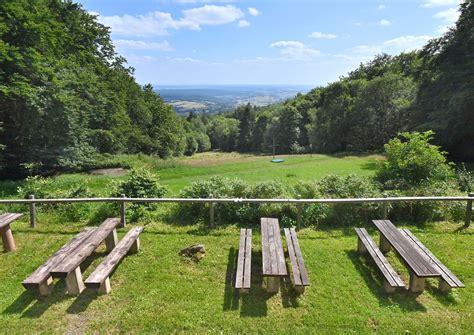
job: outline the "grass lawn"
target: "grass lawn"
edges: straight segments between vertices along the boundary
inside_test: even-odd
[[[112,293],[106,296],[99,296],[87,290],[77,297],[65,296],[65,282],[56,282],[53,296],[40,299],[22,288],[21,282],[50,255],[83,227],[76,224],[62,225],[40,222],[36,230],[29,229],[26,220],[13,225],[18,252],[0,254],[0,330],[4,333],[30,333],[35,332],[56,333],[105,332],[138,333],[157,332],[222,333],[371,333],[377,331],[383,333],[459,333],[472,334],[474,330],[474,267],[473,228],[461,231],[458,225],[448,223],[427,225],[421,228],[409,227],[421,241],[465,283],[466,287],[445,295],[437,291],[435,282],[430,281],[426,291],[418,296],[403,292],[387,295],[381,290],[380,277],[371,263],[360,258],[356,252],[356,237],[352,228],[337,228],[325,231],[306,229],[298,233],[311,283],[305,294],[299,297],[286,285],[280,294],[268,295],[262,288],[260,235],[258,229],[254,229],[253,247],[252,289],[248,295],[240,296],[233,290],[232,284],[239,238],[238,227],[230,225],[207,232],[199,225],[185,226],[173,226],[157,222],[148,224],[141,238],[141,253],[126,258],[111,277]],[[204,243],[207,250],[206,256],[198,263],[182,259],[177,253],[181,248],[193,243]],[[102,248],[87,261],[85,278],[105,256]],[[407,283],[408,273],[391,251],[389,258]],[[371,229],[372,236],[377,238],[377,233]],[[121,229],[120,237],[127,229]]]
[[[285,160],[283,163],[271,163],[272,156],[260,156],[247,154],[207,152],[189,157],[184,157],[165,161],[144,156],[126,156],[127,161],[134,166],[145,166],[159,176],[162,184],[168,188],[168,196],[177,196],[180,190],[195,181],[210,178],[214,176],[219,176],[231,178],[239,178],[245,181],[254,183],[258,181],[277,180],[287,184],[295,183],[300,180],[316,180],[328,174],[348,175],[352,173],[360,175],[374,175],[378,161],[384,158],[379,155],[353,156],[305,155],[297,155],[277,156]],[[107,186],[111,180],[124,177],[98,176],[85,173],[78,173],[74,174],[63,174],[54,178],[59,189],[71,184],[85,184],[98,196],[108,196]],[[0,181],[0,196],[4,198],[16,196],[16,189],[21,183]]]

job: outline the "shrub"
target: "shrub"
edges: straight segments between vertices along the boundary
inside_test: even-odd
[[[371,178],[359,176],[352,174],[348,176],[329,175],[321,179],[317,184],[318,191],[325,198],[369,198],[380,197],[380,190]],[[352,223],[366,221],[380,216],[381,212],[381,205],[378,203],[366,203],[362,204],[338,204],[328,205],[329,209],[324,220],[330,224],[346,225]]]
[[[127,179],[119,181],[112,181],[110,187],[112,191],[111,196],[116,197],[120,197],[121,194],[125,194],[128,198],[161,198],[166,194],[167,189],[159,183],[159,179],[146,169],[132,169]],[[131,221],[136,221],[145,215],[147,210],[148,211],[156,209],[157,205],[154,203],[141,204],[135,203],[128,207]]]
[[[452,167],[447,162],[445,152],[440,151],[440,147],[428,143],[433,139],[433,131],[428,131],[423,133],[416,132],[410,133],[407,132],[399,134],[399,137],[391,140],[384,147],[387,160],[382,162],[376,176],[386,189],[408,189],[427,182],[440,182],[449,180],[454,176]]]

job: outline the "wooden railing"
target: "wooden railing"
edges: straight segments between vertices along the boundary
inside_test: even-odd
[[[448,201],[466,202],[465,227],[469,227],[472,217],[472,207],[474,199],[474,193],[470,193],[466,196],[441,196],[419,197],[395,197],[369,198],[353,198],[331,199],[324,198],[316,199],[301,199],[300,197],[283,199],[261,199],[239,198],[214,198],[211,194],[209,198],[128,198],[123,194],[118,198],[109,197],[103,198],[68,198],[46,199],[36,199],[34,195],[30,195],[28,199],[0,199],[0,205],[17,204],[24,204],[30,206],[30,223],[31,227],[36,227],[36,204],[83,203],[119,203],[121,207],[120,213],[122,225],[125,226],[126,222],[126,203],[200,203],[209,204],[210,212],[210,222],[211,228],[214,224],[215,210],[216,204],[223,203],[248,204],[252,203],[257,204],[279,203],[294,204],[297,206],[297,225],[299,228],[301,221],[301,206],[305,204],[344,204],[383,203],[387,205],[392,202],[405,202]],[[386,217],[388,213],[388,207],[384,206],[383,215]]]

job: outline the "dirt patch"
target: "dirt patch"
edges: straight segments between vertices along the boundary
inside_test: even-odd
[[[128,172],[126,169],[122,168],[104,168],[106,169],[101,169],[91,170],[89,173],[93,175],[102,176],[108,176],[117,177],[126,175]]]
[[[213,165],[220,165],[238,163],[248,162],[255,161],[261,156],[246,154],[237,154],[229,153],[231,154],[213,153],[205,153],[203,154],[199,154],[189,159],[183,160],[182,163],[189,166],[196,167],[203,167]]]

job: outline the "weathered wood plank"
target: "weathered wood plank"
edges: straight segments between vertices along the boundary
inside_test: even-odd
[[[12,223],[14,221],[23,216],[23,214],[19,213],[6,213],[1,215],[0,218],[0,229],[1,229]]]
[[[144,228],[142,227],[134,227],[128,232],[105,259],[91,274],[86,280],[85,283],[86,287],[94,289],[99,289],[101,285],[109,276],[112,272],[118,265],[128,252],[134,242],[138,239],[140,234],[143,232]]]
[[[286,276],[287,272],[283,248],[280,231],[278,223],[278,219],[270,218],[261,218],[262,244],[262,252],[263,274],[265,276]]]
[[[120,223],[120,219],[116,218],[109,218],[104,221],[96,230],[93,235],[82,243],[79,247],[75,249],[73,253],[64,259],[60,264],[56,264],[51,270],[51,273],[53,277],[65,278],[69,274],[77,268],[87,257],[91,255],[94,251],[116,227]]]
[[[427,261],[429,261],[434,268],[440,272],[441,276],[446,282],[450,287],[461,288],[465,287],[463,283],[426,247],[412,234],[410,230],[406,229],[402,229],[400,230],[419,252],[425,257]]]
[[[373,220],[373,222],[382,235],[383,234],[395,250],[402,258],[411,270],[419,277],[435,277],[440,276],[440,273],[429,264],[398,230],[389,220]]]
[[[245,251],[246,233],[246,229],[241,229],[240,232],[239,248],[237,266],[236,278],[235,287],[239,289],[243,288],[244,269],[245,261]]]
[[[280,276],[284,276],[288,275],[288,273],[286,265],[284,253],[279,224],[277,218],[273,223],[274,232],[275,240],[275,246],[277,254],[278,273]]]
[[[93,234],[97,228],[87,228],[75,236],[59,250],[49,258],[27,278],[21,284],[27,289],[33,289],[37,288],[49,278],[51,269],[58,264],[83,242]]]
[[[298,263],[296,259],[296,254],[294,250],[294,247],[291,235],[289,229],[284,229],[284,231],[286,239],[288,252],[290,260],[292,267],[294,283],[295,286],[300,286],[302,285],[301,276],[299,269]]]
[[[245,258],[244,273],[243,288],[246,289],[250,289],[251,283],[251,269],[252,247],[252,231],[251,229],[247,229],[246,233]]]
[[[261,237],[262,251],[262,260],[263,274],[265,275],[271,273],[270,252],[269,248],[268,235],[268,223],[267,218],[261,218],[261,231],[262,239]]]
[[[298,239],[297,237],[295,228],[290,228],[290,235],[292,238],[293,243],[297,261],[300,272],[302,284],[304,286],[309,286],[309,280],[307,271],[305,265]]]
[[[405,287],[405,284],[393,268],[388,262],[384,255],[378,248],[373,240],[368,233],[365,228],[357,228],[355,229],[359,239],[364,246],[367,251],[374,261],[384,277],[390,287]]]

